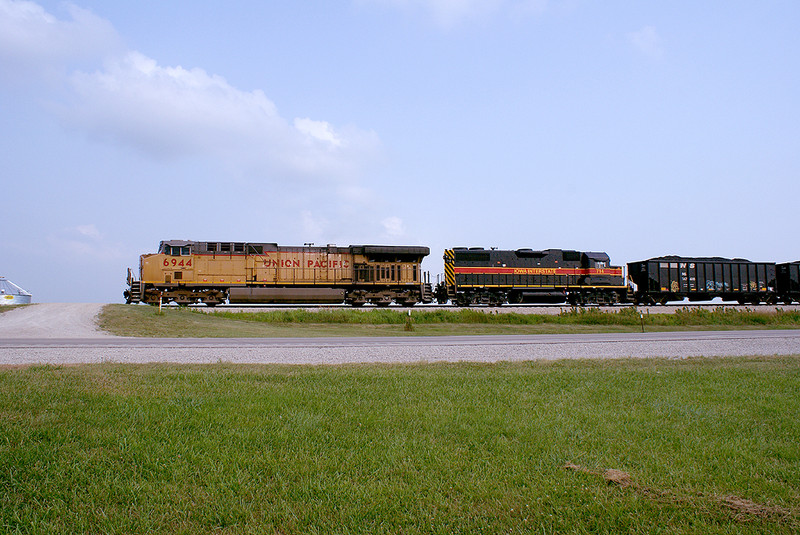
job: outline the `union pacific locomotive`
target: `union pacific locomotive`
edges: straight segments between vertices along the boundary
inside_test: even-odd
[[[124,292],[125,302],[155,304],[172,302],[184,305],[198,302],[212,306],[225,302],[238,303],[346,303],[355,307],[370,303],[386,307],[393,302],[404,306],[432,302],[432,291],[428,274],[421,271],[421,260],[430,253],[427,247],[352,245],[348,247],[279,246],[275,243],[172,241],[161,242],[157,253],[141,255],[138,280],[128,269],[128,289]]]

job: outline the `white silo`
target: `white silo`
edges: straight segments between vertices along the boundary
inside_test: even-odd
[[[6,305],[27,304],[31,303],[32,294],[31,294],[4,277],[0,277],[0,305]]]

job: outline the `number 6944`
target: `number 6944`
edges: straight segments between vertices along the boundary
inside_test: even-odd
[[[163,267],[192,267],[192,260],[191,258],[179,260],[175,258],[170,259],[166,258],[163,261]]]

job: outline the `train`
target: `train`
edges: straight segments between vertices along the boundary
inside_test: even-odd
[[[528,248],[510,250],[476,247],[453,247],[444,251],[444,277],[433,287],[429,273],[422,270],[422,262],[431,250],[424,246],[356,245],[344,246],[280,246],[276,243],[223,242],[169,240],[160,242],[157,253],[141,254],[138,277],[128,268],[126,303],[204,305],[262,303],[375,305],[381,307],[393,304],[408,307],[421,303],[450,303],[459,306],[535,303],[567,303],[571,305],[658,304],[681,300],[704,301],[716,298],[747,304],[800,302],[800,262],[754,262],[738,258],[664,256],[628,263],[625,268],[612,264],[608,253],[565,249],[536,250]]]

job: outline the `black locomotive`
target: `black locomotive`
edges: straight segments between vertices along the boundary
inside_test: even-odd
[[[503,250],[476,248],[455,248],[446,250],[444,256],[445,278],[436,288],[435,295],[439,303],[450,301],[459,306],[477,304],[500,305],[504,303],[550,303],[567,302],[576,305],[591,303],[610,304],[627,301],[627,288],[621,267],[610,265],[610,257],[605,252],[586,252],[556,249],[536,250],[529,249]]]

